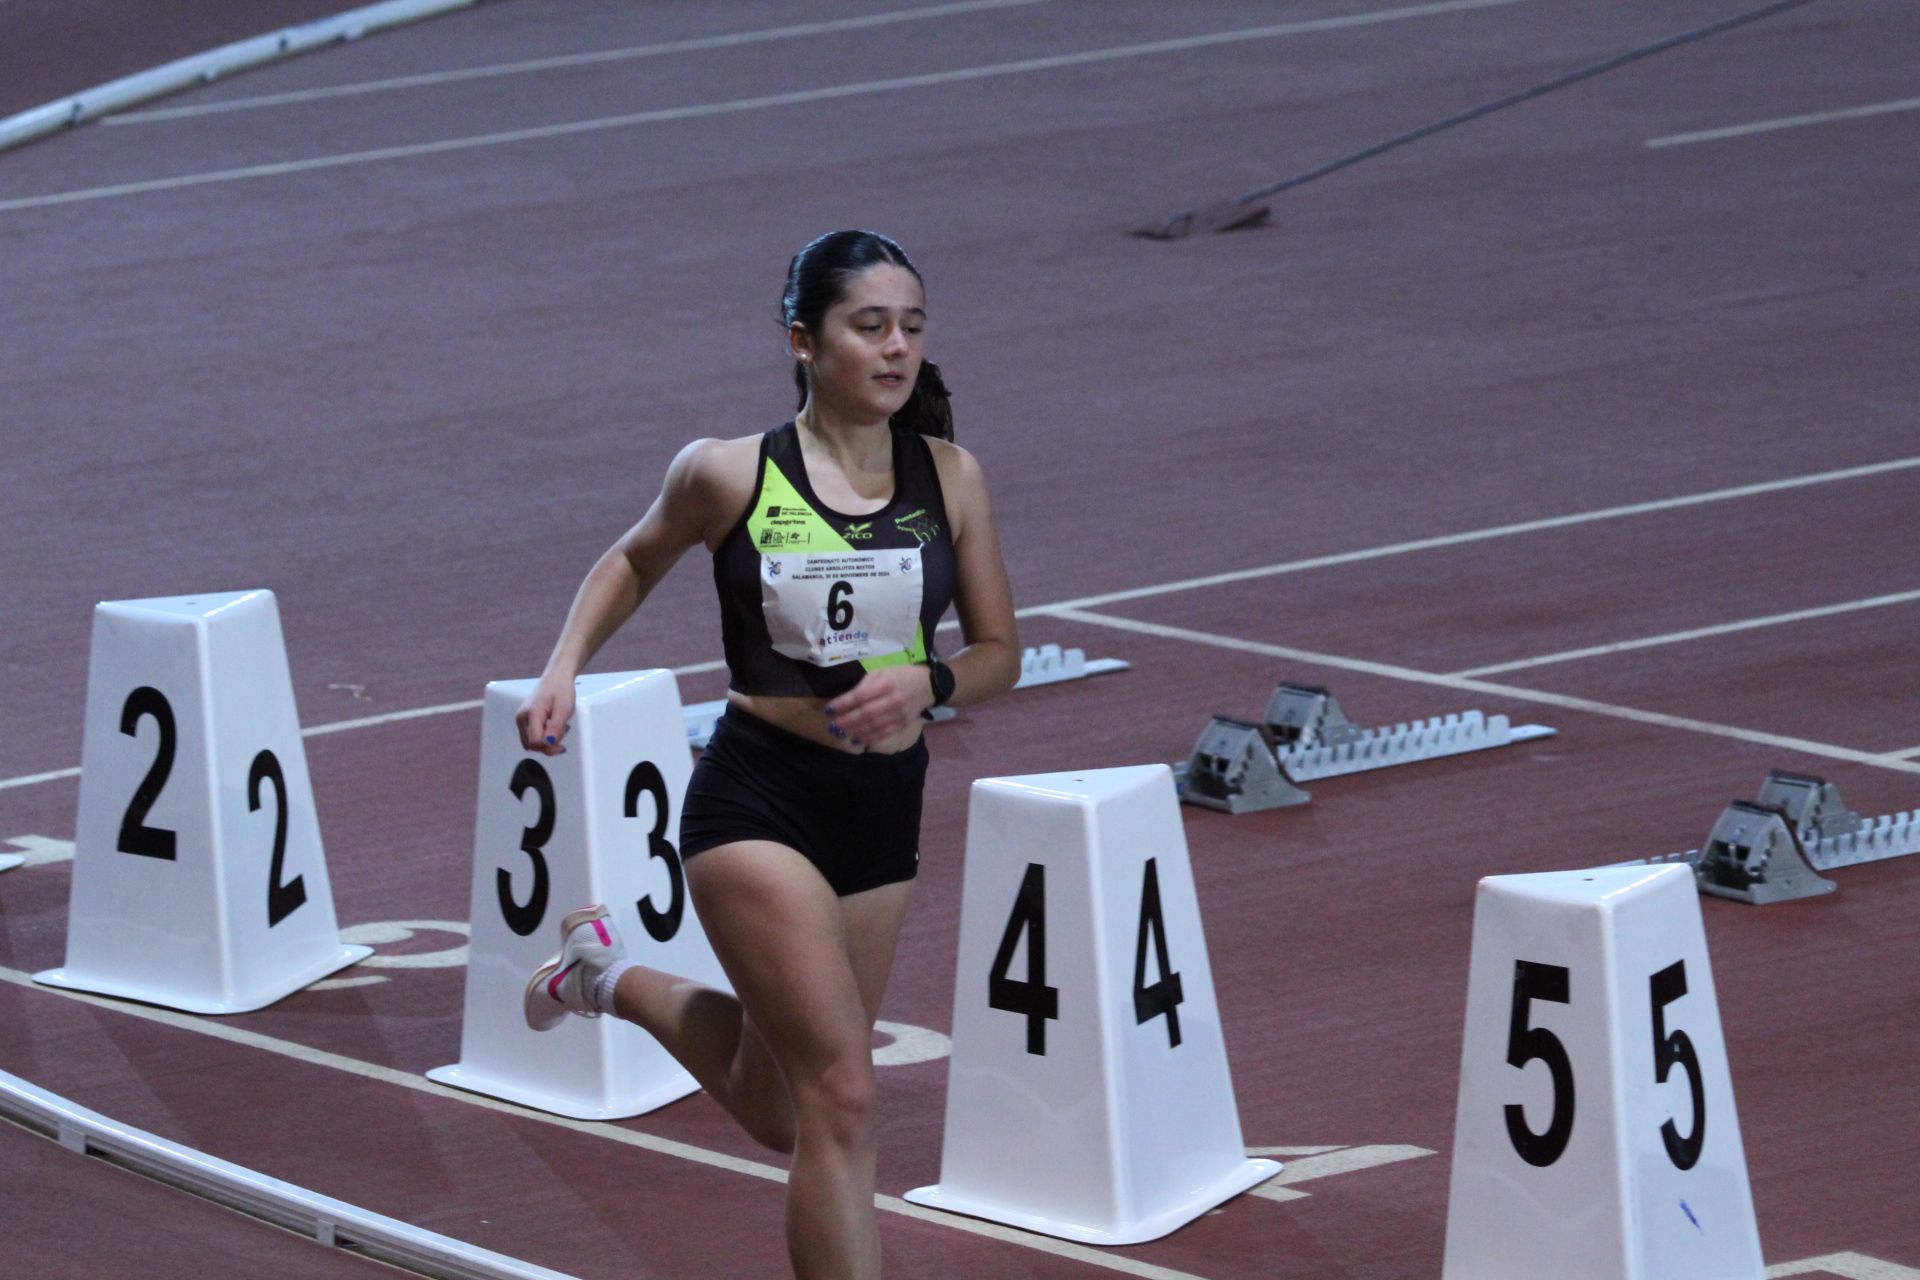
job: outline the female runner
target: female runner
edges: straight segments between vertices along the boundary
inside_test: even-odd
[[[1011,688],[1020,671],[1011,595],[985,483],[974,457],[956,445],[939,370],[922,360],[923,280],[897,243],[869,231],[839,231],[810,242],[791,262],[781,307],[801,402],[794,421],[759,436],[697,440],[678,453],[650,510],[595,565],[580,588],[541,681],[517,715],[525,747],[550,754],[562,749],[578,672],[688,548],[701,543],[712,553],[730,681],[727,708],[692,776],[682,808],[679,846],[695,908],[738,998],[628,961],[603,906],[574,911],[562,923],[562,952],[536,972],[526,991],[527,1021],[542,1030],[572,1014],[612,1014],[644,1027],[764,1146],[792,1154],[784,1221],[794,1273],[803,1280],[871,1280],[882,1273],[874,1201],[871,1037],[917,867],[921,798],[927,763],[921,713],[937,703],[974,704]],[[935,624],[954,603],[966,645],[944,662],[934,653]]]

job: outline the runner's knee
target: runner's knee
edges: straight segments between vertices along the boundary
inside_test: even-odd
[[[801,1127],[816,1127],[842,1146],[870,1142],[870,1122],[875,1092],[871,1053],[857,1055],[842,1055],[803,1081],[794,1081],[794,1102]]]

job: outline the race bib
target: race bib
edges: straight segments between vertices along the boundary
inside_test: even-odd
[[[781,655],[821,667],[903,651],[915,641],[921,605],[923,580],[920,547],[864,552],[779,553],[762,555],[761,574],[763,612],[773,649]]]

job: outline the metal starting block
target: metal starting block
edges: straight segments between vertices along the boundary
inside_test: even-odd
[[[1130,663],[1117,659],[1088,659],[1082,649],[1050,644],[1022,649],[1021,675],[1013,688],[1018,689],[1063,682],[1129,669]],[[704,749],[710,740],[716,723],[728,704],[722,699],[683,706],[683,715],[691,749]],[[936,721],[952,719],[956,713],[952,707],[931,708],[930,719]]]
[[[1187,762],[1174,768],[1176,788],[1181,801],[1237,815],[1307,803],[1311,794],[1294,785],[1278,761],[1270,733],[1267,727],[1214,715],[1205,728]]]
[[[1363,728],[1351,722],[1327,687],[1281,682],[1270,698],[1262,726],[1213,716],[1186,764],[1174,766],[1176,783],[1183,801],[1236,814],[1304,803],[1311,797],[1295,783],[1396,766],[1514,744],[1556,734],[1555,728],[1538,725],[1511,726],[1506,715],[1487,716],[1476,710],[1378,728]]]
[[[1815,872],[1789,810],[1785,805],[1735,801],[1720,815],[1693,865],[1698,889],[1708,894],[1758,904],[1815,896],[1833,891],[1837,886]]]
[[[1701,892],[1760,905],[1829,893],[1837,886],[1819,873],[1842,867],[1920,852],[1920,811],[1909,811],[1867,820],[1845,807],[1835,786],[1817,777],[1776,770],[1769,772],[1756,802],[1735,800],[1719,817],[1701,849],[1638,860],[1641,864],[1685,863],[1693,867]]]
[[[1512,726],[1505,715],[1488,716],[1477,710],[1376,728],[1361,728],[1349,720],[1330,691],[1323,687],[1286,683],[1278,685],[1267,707],[1266,720],[1275,742],[1278,760],[1290,778],[1303,782],[1507,746],[1556,734],[1555,728],[1539,725]]]

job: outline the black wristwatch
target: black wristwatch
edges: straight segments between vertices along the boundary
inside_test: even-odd
[[[935,654],[929,651],[926,659],[933,696],[933,706],[944,706],[955,692],[955,677],[950,667]]]

